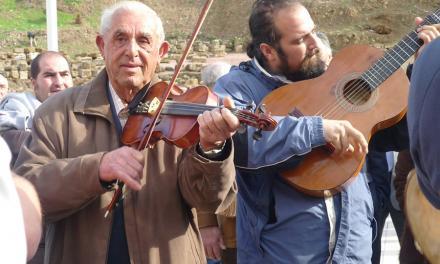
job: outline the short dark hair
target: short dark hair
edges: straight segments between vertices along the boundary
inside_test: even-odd
[[[261,52],[259,47],[263,43],[265,43],[275,47],[278,43],[281,37],[274,24],[274,14],[278,11],[292,5],[302,5],[298,0],[257,0],[253,5],[251,14],[249,20],[249,27],[251,35],[251,40],[247,47],[247,55],[251,58],[256,58],[261,63],[265,63],[266,60]]]
[[[68,64],[69,68],[69,72],[70,70],[70,64],[66,57],[61,53],[60,52],[52,51],[46,51],[44,52],[43,52],[38,55],[32,60],[30,70],[31,77],[32,79],[36,79],[40,71],[40,66],[39,64],[40,60],[46,56],[51,55],[59,56],[65,59]]]

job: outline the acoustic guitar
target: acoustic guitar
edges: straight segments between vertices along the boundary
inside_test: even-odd
[[[353,45],[342,50],[335,55],[327,71],[319,77],[310,80],[298,82],[280,87],[269,94],[261,102],[271,115],[281,116],[290,115],[298,117],[303,116],[320,116],[326,119],[348,120],[356,128],[368,139],[377,131],[394,125],[404,117],[407,105],[409,86],[409,82],[401,66],[420,48],[424,42],[417,37],[417,33],[414,29],[393,47],[385,52],[379,49],[363,45]],[[348,153],[343,155],[332,155],[328,147],[315,148],[308,153],[297,167],[280,173],[288,183],[307,194],[320,197],[337,193],[357,175],[361,169],[366,155]],[[440,23],[440,8],[424,19],[423,24],[435,24]]]

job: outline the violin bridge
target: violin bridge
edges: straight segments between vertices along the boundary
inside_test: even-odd
[[[148,113],[150,114],[154,114],[156,112],[160,105],[160,101],[156,96],[150,103],[148,109]]]

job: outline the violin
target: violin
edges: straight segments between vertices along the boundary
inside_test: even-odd
[[[182,148],[187,148],[197,143],[199,138],[199,133],[197,119],[198,115],[206,111],[212,110],[216,108],[221,108],[218,96],[205,86],[199,86],[189,89],[184,93],[179,92],[183,90],[174,84],[172,91],[166,99],[162,97],[169,84],[165,82],[158,82],[150,87],[147,93],[141,102],[134,108],[129,111],[130,114],[124,127],[121,139],[123,144],[140,150],[148,147],[152,147],[157,141],[162,140]],[[241,124],[256,127],[257,131],[270,131],[275,129],[277,122],[271,117],[260,109],[258,113],[254,113],[249,110],[228,109],[239,119]],[[148,142],[142,140],[146,132],[151,126],[155,115],[161,101],[166,101],[157,120],[151,137]]]

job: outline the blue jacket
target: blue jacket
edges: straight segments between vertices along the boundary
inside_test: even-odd
[[[234,136],[238,188],[237,205],[237,231],[238,263],[325,263],[329,257],[329,241],[330,227],[324,199],[311,197],[303,194],[285,183],[277,173],[284,168],[295,166],[301,159],[301,155],[307,154],[312,148],[325,144],[321,117],[303,117],[297,118],[289,116],[285,117],[275,117],[279,122],[275,131],[264,132],[261,141],[253,141],[252,136],[254,128],[248,127],[246,133]],[[346,189],[334,197],[334,205],[336,212],[336,243],[332,258],[332,263],[370,263],[372,249],[373,203],[365,174],[361,173]],[[239,67],[233,67],[229,73],[218,80],[214,90],[222,97],[231,96],[238,107],[247,105],[250,101],[258,105],[267,94],[285,84],[278,79],[264,73],[256,66],[254,61],[242,62]],[[380,138],[379,143],[387,142]]]
[[[440,157],[440,142],[438,138],[440,129],[440,124],[438,115],[440,110],[439,97],[440,99],[440,65],[439,61],[440,47],[440,39],[436,39],[428,45],[414,64],[414,73],[411,82],[410,96],[408,108],[408,121],[409,131],[411,138],[411,154],[415,164],[417,175],[421,189],[432,205],[440,210],[440,169],[439,165]]]

